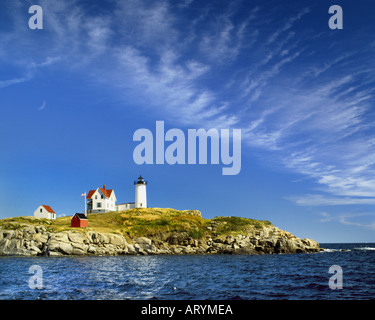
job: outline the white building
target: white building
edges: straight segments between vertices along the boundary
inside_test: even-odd
[[[146,187],[147,183],[141,175],[136,182],[134,180],[135,190],[135,202],[131,202],[119,204],[115,205],[117,200],[113,189],[106,189],[105,184],[102,188],[98,188],[95,190],[90,190],[86,198],[86,205],[87,213],[99,213],[113,211],[119,211],[117,212],[128,210],[134,208],[147,208],[147,204]]]
[[[87,213],[101,213],[105,212],[116,211],[116,201],[117,201],[114,190],[110,189],[106,189],[106,187],[104,184],[103,188],[98,188],[95,190],[90,190],[86,198]]]
[[[134,202],[132,203],[125,203],[116,205],[116,211],[123,211],[128,210],[134,208],[135,208],[135,204]]]
[[[34,217],[39,218],[52,219],[56,219],[56,214],[49,205],[40,205],[34,212]]]
[[[147,203],[146,190],[147,180],[146,182],[142,176],[140,176],[137,181],[134,182],[135,188],[135,208],[147,208]]]

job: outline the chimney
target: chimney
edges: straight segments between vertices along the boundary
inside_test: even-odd
[[[103,189],[106,190],[106,186],[104,185],[103,184]]]

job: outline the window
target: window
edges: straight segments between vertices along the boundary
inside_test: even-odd
[[[104,195],[101,195],[101,199],[104,199]]]
[[[97,199],[97,195],[96,194],[95,199]]]
[[[43,209],[41,207],[40,212],[43,212]]]
[[[97,208],[101,208],[101,203],[97,203]]]

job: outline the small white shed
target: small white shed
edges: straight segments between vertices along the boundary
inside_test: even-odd
[[[34,217],[39,218],[52,219],[56,219],[56,214],[49,205],[42,205],[37,208],[34,213]]]

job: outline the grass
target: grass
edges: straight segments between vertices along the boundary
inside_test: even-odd
[[[125,233],[131,237],[140,235],[151,236],[168,232],[189,232],[194,229],[203,230],[205,223],[201,217],[190,215],[185,212],[172,209],[161,209],[159,208],[155,209],[150,208],[146,209],[130,210],[123,212],[120,216],[122,221],[121,222],[123,226],[123,233]]]
[[[73,228],[78,232],[92,231],[108,233],[117,233],[129,238],[137,236],[146,236],[151,237],[162,233],[181,232],[187,233],[190,238],[199,239],[214,232],[218,235],[239,233],[244,232],[252,228],[259,228],[272,225],[269,221],[256,220],[238,217],[216,217],[211,220],[204,219],[200,216],[189,214],[189,211],[182,211],[166,208],[144,208],[140,209],[131,209],[126,211],[91,214],[88,215],[89,223],[89,228]],[[32,217],[21,217],[9,218],[0,220],[0,225],[5,229],[14,230],[22,227],[26,224],[39,225],[44,225],[49,232],[58,232],[72,230],[70,223],[71,216],[67,217],[62,217],[55,220],[39,219]],[[206,229],[213,224],[216,226],[214,231]]]
[[[46,219],[39,219],[35,218],[32,216],[22,216],[18,217],[1,219],[0,221],[0,225],[3,229],[10,230],[16,230],[22,228],[26,225],[35,225],[33,226],[40,225],[47,226],[51,224],[52,223],[50,220]]]
[[[211,220],[211,222],[217,222],[218,224],[216,231],[218,235],[223,234],[228,234],[245,232],[251,229],[260,229],[267,226],[272,226],[271,222],[264,220],[258,220],[252,219],[233,216],[228,217],[216,217]]]

